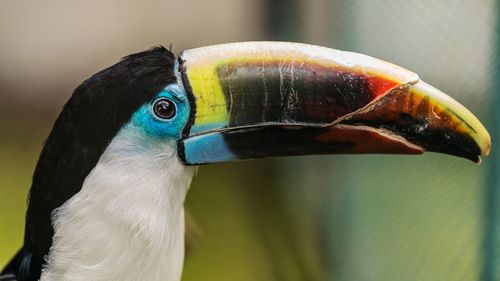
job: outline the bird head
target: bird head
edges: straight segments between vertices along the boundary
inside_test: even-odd
[[[123,169],[120,180],[129,180],[128,174],[143,165],[152,165],[154,171],[166,167],[157,161],[171,163],[182,172],[188,166],[273,156],[349,153],[388,153],[419,154],[429,150],[463,157],[477,162],[489,153],[491,142],[487,131],[471,112],[447,95],[422,81],[412,72],[387,62],[363,55],[303,44],[276,42],[246,42],[205,47],[184,51],[177,58],[167,49],[160,47],[127,56],[116,64],[95,74],[77,87],[56,121],[43,149],[34,174],[26,220],[26,231],[21,270],[23,274],[37,281],[54,237],[52,216],[78,192],[100,163],[105,166],[107,161],[114,161],[109,170]],[[99,179],[108,182],[107,174]],[[183,195],[178,203],[182,206]]]

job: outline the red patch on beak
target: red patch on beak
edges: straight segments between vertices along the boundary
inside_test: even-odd
[[[344,151],[340,151],[336,153],[349,153],[358,154],[373,153],[396,154],[422,154],[425,150],[421,147],[411,143],[402,137],[391,134],[387,132],[366,126],[357,126],[338,124],[328,127],[328,131],[315,137],[316,140],[323,143],[334,142],[344,142],[354,144],[352,148]]]
[[[376,76],[367,76],[368,84],[370,91],[373,95],[373,99],[386,93],[387,93],[400,85],[399,83],[386,79],[381,78]]]

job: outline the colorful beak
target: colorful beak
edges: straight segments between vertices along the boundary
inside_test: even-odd
[[[277,42],[248,42],[212,46],[184,51],[180,57],[179,69],[191,103],[191,115],[179,144],[179,157],[187,164],[193,165],[271,156],[347,153],[386,153],[419,154],[427,150],[459,156],[479,162],[481,157],[489,153],[491,143],[488,133],[478,119],[464,107],[445,94],[420,80],[416,74],[400,67],[368,56],[304,44]]]

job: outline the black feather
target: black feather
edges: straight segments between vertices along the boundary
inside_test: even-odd
[[[176,82],[176,77],[174,72],[175,56],[161,45],[146,51],[129,55],[116,64],[95,74],[76,88],[57,119],[42,151],[33,176],[26,220],[24,248],[13,261],[9,268],[16,267],[19,281],[33,281],[39,279],[47,255],[52,244],[53,231],[51,218],[52,212],[81,190],[85,178],[97,163],[100,157],[112,139],[140,106],[151,99],[169,84]]]

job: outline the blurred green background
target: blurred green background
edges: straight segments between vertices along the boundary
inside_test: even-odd
[[[172,43],[176,53],[188,48],[219,43],[254,40],[290,40],[360,52],[393,62],[415,71],[424,80],[450,94],[478,115],[492,133],[494,143],[492,155],[479,166],[465,160],[434,154],[419,156],[330,156],[285,158],[206,166],[201,168],[188,195],[187,204],[191,233],[183,280],[334,280],[379,281],[396,280],[500,280],[500,214],[498,206],[500,183],[498,175],[500,156],[494,145],[500,122],[499,105],[499,4],[494,0],[405,0],[257,0],[168,1],[158,0],[55,1],[2,0],[0,7],[0,266],[4,265],[21,245],[27,194],[33,169],[44,140],[62,105],[79,83],[95,72],[115,62],[122,56],[160,44],[167,46]]]

